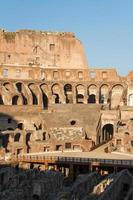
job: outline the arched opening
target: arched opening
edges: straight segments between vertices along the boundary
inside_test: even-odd
[[[80,104],[83,104],[84,103],[84,99],[85,89],[83,85],[78,85],[76,88],[76,102]]]
[[[22,92],[21,96],[22,94],[23,101],[23,105],[27,105],[28,103],[27,99],[23,94]]]
[[[22,91],[22,85],[23,87],[22,83],[18,82],[17,84],[16,82],[16,86],[19,93],[21,93],[23,101],[23,105],[27,105],[28,104],[27,99],[24,95]]]
[[[76,122],[77,121],[73,120],[71,121],[70,122],[70,123],[72,126],[76,124]]]
[[[12,99],[12,105],[18,105],[18,100],[19,96],[15,95]]]
[[[84,96],[81,94],[77,94],[77,103],[79,104],[83,104],[84,103],[83,99],[84,101]]]
[[[33,105],[38,105],[38,100],[36,95],[32,92],[33,101]]]
[[[90,85],[88,88],[88,103],[94,103],[92,104],[96,103],[97,87],[96,85]]]
[[[24,129],[24,127],[23,123],[19,123],[18,126],[19,129],[22,130]]]
[[[58,84],[54,84],[52,87],[52,92],[54,99],[54,103],[57,104],[61,103],[61,95],[59,94],[61,94],[60,90],[60,86]]]
[[[44,109],[48,109],[48,104],[49,102],[48,97],[47,93],[48,95],[48,86],[46,84],[42,84],[41,86],[40,84],[40,88],[42,93],[42,99],[43,107]]]
[[[60,103],[59,99],[59,95],[58,94],[54,94],[55,98],[55,104],[59,104]]]
[[[108,99],[108,94],[109,92],[108,85],[102,85],[100,89],[99,96],[99,103],[102,104],[106,104]]]
[[[20,133],[16,133],[14,137],[14,142],[19,142],[20,136],[21,136]]]
[[[48,99],[47,95],[43,92],[42,94],[43,96],[43,107],[44,109],[48,109]]]
[[[38,100],[37,96],[35,92],[37,92],[37,89],[36,84],[35,86],[32,82],[30,85],[29,83],[29,88],[31,92],[32,96],[32,104],[34,105],[38,105]]]
[[[96,103],[96,98],[95,94],[91,94],[90,96],[89,94],[88,103]]]
[[[46,140],[46,132],[43,132],[43,140]]]
[[[113,137],[114,129],[112,124],[107,124],[103,126],[102,131],[102,139],[103,143],[105,141],[111,140]]]
[[[100,104],[104,104],[105,100],[105,97],[102,93],[99,98],[99,102]]]
[[[18,82],[17,84],[16,82],[16,86],[19,93],[20,92],[21,94],[22,90],[22,83]]]
[[[64,87],[64,91],[66,98],[66,102],[67,104],[72,103],[73,103],[73,99],[72,90],[72,85],[68,84],[67,83]]]
[[[122,85],[116,85],[112,88],[111,101],[111,108],[115,108],[119,105],[123,105],[123,97],[122,99],[123,93],[123,89],[124,89]]]

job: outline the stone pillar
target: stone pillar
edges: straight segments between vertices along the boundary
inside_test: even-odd
[[[72,90],[73,94],[73,104],[76,104],[77,103],[76,98],[76,88],[74,84],[73,86],[73,92]]]
[[[87,90],[85,86],[84,100],[84,104],[87,104],[88,103],[88,99]]]
[[[96,93],[96,103],[99,104],[99,88],[98,91]]]

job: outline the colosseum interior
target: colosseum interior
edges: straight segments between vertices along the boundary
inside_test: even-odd
[[[67,32],[49,32],[43,31],[21,30],[14,32],[8,32],[2,29],[0,31],[0,148],[1,162],[5,162],[7,158],[11,160],[25,154],[56,152],[66,153],[79,152],[89,153],[105,145],[104,151],[109,155],[114,152],[132,155],[133,151],[133,71],[129,72],[127,76],[120,76],[117,72],[115,68],[93,68],[88,65],[85,55],[82,43],[77,39],[73,33]],[[71,191],[62,193],[57,195],[56,200],[91,200],[95,199],[104,200],[133,200],[133,177],[126,169],[116,174],[105,176],[104,179],[95,172],[91,172],[87,177],[77,177],[77,182],[72,184]],[[0,185],[7,184],[5,180],[13,180],[14,184],[17,184],[17,180],[11,178],[2,168],[0,175]],[[54,196],[44,198],[44,194],[39,195],[35,193],[26,199],[49,199],[53,200]],[[62,178],[61,173],[57,180],[53,180],[53,184],[58,185],[58,189],[63,187]],[[125,185],[120,186],[115,196],[110,191],[114,191],[113,186],[125,180]],[[94,182],[89,187],[88,191],[85,190],[86,185],[91,178],[97,176],[97,179],[93,178]],[[37,189],[36,185],[39,181],[41,174],[36,174],[37,180],[33,187]],[[126,187],[123,191],[123,195],[119,195],[122,191],[122,187]],[[53,185],[52,193],[57,192]],[[101,192],[107,187],[104,193]],[[26,198],[21,196],[22,200]],[[78,191],[82,188],[82,192]],[[88,192],[91,195],[87,196]]]

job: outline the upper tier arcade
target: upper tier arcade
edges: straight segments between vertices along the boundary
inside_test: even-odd
[[[84,53],[83,47],[81,42],[77,39],[76,39],[74,34],[73,33],[65,32],[53,32],[39,31],[25,30],[21,30],[14,32],[8,32],[1,29],[0,30],[0,64],[7,64],[30,65],[38,65],[45,68],[53,68],[82,69],[86,69],[87,67],[87,62]]]

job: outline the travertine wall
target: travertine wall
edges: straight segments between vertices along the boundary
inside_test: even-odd
[[[72,143],[68,145],[71,150],[78,149],[87,151],[110,140],[116,145],[117,141],[125,133],[127,128],[120,135],[120,123],[127,123],[131,120],[132,116],[131,106],[133,105],[133,71],[124,77],[119,76],[114,68],[107,69],[101,68],[94,68],[88,67],[85,56],[82,44],[73,33],[46,32],[42,31],[21,30],[16,32],[7,32],[0,29],[0,107],[1,117],[0,128],[2,135],[10,135],[9,139],[1,137],[4,143],[10,141],[5,150],[18,154],[21,152],[46,151],[46,142],[49,150],[59,150],[65,149],[66,143]],[[73,139],[75,134],[74,128],[81,130],[80,138],[82,142],[80,144],[77,138]],[[130,137],[125,138],[126,143],[130,144],[130,149],[133,146],[131,141],[132,137],[132,130],[130,130]],[[56,132],[57,136],[61,132],[62,137],[60,139],[51,137]],[[67,134],[62,140],[66,128]],[[18,132],[21,136],[15,139]],[[71,127],[74,131],[69,135]],[[122,143],[125,149],[125,143],[123,139]],[[28,136],[28,142],[25,141]],[[79,130],[76,130],[77,135]],[[124,110],[121,108],[127,108]],[[4,118],[2,114],[5,114]]]
[[[57,33],[41,31],[22,30],[15,32],[8,32],[0,30],[0,63],[7,64],[14,64],[16,63],[24,65],[41,64],[43,68],[51,67],[66,68],[85,68],[87,67],[87,63],[84,54],[82,46],[79,40],[76,39],[73,33]]]

